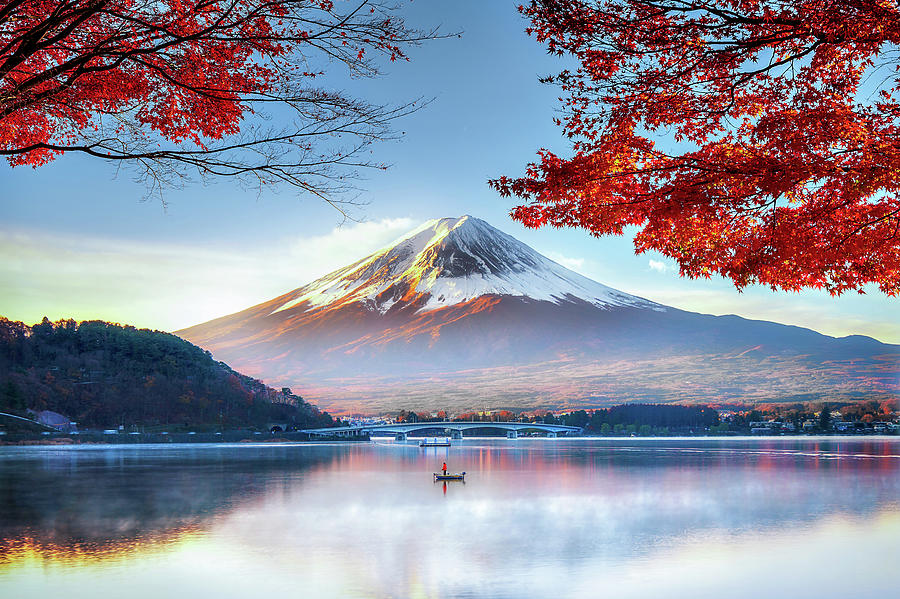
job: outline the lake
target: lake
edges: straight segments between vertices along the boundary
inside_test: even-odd
[[[0,448],[0,597],[254,598],[264,596],[373,598],[722,597],[898,597],[896,570],[900,559],[900,441],[896,438],[830,438],[578,439],[466,439],[449,448],[418,448],[416,444],[387,441],[353,444],[211,444]],[[452,471],[466,471],[466,482],[432,482],[443,460]]]

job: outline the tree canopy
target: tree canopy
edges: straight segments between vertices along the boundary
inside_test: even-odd
[[[138,175],[153,191],[188,177],[234,176],[257,184],[285,183],[328,199],[346,187],[358,167],[379,167],[364,152],[374,141],[392,137],[391,121],[417,108],[417,101],[393,106],[373,104],[329,89],[321,82],[336,64],[355,77],[376,76],[381,61],[405,59],[408,48],[438,34],[408,29],[394,7],[377,0],[335,3],[327,0],[1,0],[0,5],[0,153],[13,165],[42,165],[65,153],[79,153],[134,166]]]
[[[511,214],[526,226],[582,227],[596,236],[621,235],[634,226],[636,252],[654,250],[677,261],[684,277],[729,277],[738,288],[757,283],[780,289],[825,288],[834,295],[873,284],[892,297],[900,291],[900,155],[897,45],[900,40],[900,10],[895,0],[536,0],[519,9],[531,22],[527,30],[553,54],[573,58],[577,66],[543,79],[562,88],[561,111],[556,121],[572,145],[568,158],[543,148],[521,178],[501,177],[490,182],[502,194],[522,201]]]
[[[171,334],[98,321],[61,320],[53,324],[47,318],[32,327],[0,317],[0,410],[24,415],[24,409],[56,411],[74,420],[81,426],[105,428],[120,424],[148,426],[195,426],[223,428],[263,427],[269,422],[293,423],[301,427],[323,427],[332,425],[332,418],[294,394],[276,391],[257,380],[234,371],[225,363],[215,361],[208,352]]]

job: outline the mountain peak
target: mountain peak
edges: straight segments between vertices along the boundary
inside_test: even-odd
[[[496,234],[504,235],[501,232],[484,221],[465,214],[458,218],[449,217],[429,220],[400,237],[375,253],[388,252],[399,246],[414,248],[420,252],[429,247],[439,245],[445,242],[448,237],[456,239],[461,236],[470,237],[474,235],[478,235],[490,237]]]
[[[567,269],[540,254],[528,246],[475,217],[464,215],[458,218],[444,218],[429,220],[367,257],[281,297],[272,313],[288,310],[337,307],[358,301],[369,310],[384,313],[390,310],[413,305],[417,311],[426,311],[468,302],[483,296],[514,296],[555,303],[580,300],[599,307],[620,306],[637,306],[659,310],[664,307],[605,286]]]
[[[483,405],[534,407],[596,407],[612,402],[735,402],[832,398],[896,398],[898,349],[867,339],[834,340],[799,327],[684,312],[628,295],[574,273],[479,219],[467,216],[430,220],[370,256],[272,300],[182,331],[181,335],[249,373],[289,386],[302,386],[304,394],[333,409],[374,413],[400,409],[454,409],[462,412]]]

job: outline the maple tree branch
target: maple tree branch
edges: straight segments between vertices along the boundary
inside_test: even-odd
[[[593,235],[623,235],[633,226],[635,252],[654,250],[677,261],[682,276],[707,277],[715,273],[730,278],[738,288],[755,283],[782,289],[823,288],[834,294],[875,284],[887,295],[900,295],[900,174],[900,98],[898,48],[900,41],[900,4],[876,0],[806,2],[725,0],[535,0],[519,9],[531,21],[526,30],[552,54],[577,60],[579,65],[540,80],[561,87],[561,116],[554,119],[572,146],[568,159],[542,149],[520,178],[498,177],[488,183],[502,195],[519,199],[510,215],[527,226],[582,227]],[[875,82],[872,77],[887,67],[893,74]],[[868,99],[857,97],[866,82]]]
[[[422,98],[392,106],[367,103],[314,85],[325,70],[315,63],[342,65],[353,75],[376,76],[380,72],[374,58],[404,59],[406,47],[456,34],[408,29],[393,7],[380,1],[360,0],[340,11],[324,0],[203,0],[185,4],[179,1],[81,0],[47,3],[42,0],[11,0],[0,3],[0,133],[0,154],[14,164],[41,164],[67,152],[80,153],[120,163],[133,163],[154,192],[167,181],[185,180],[187,166],[205,176],[229,176],[263,185],[282,182],[324,198],[358,176],[357,168],[386,168],[383,164],[358,158],[375,141],[396,139],[391,123],[427,104]],[[273,116],[288,123],[283,131],[269,132],[260,125]]]

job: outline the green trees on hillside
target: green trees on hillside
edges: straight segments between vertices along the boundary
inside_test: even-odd
[[[277,391],[214,360],[209,353],[171,334],[98,321],[61,320],[54,323],[46,319],[32,327],[0,317],[0,410],[21,413],[26,409],[55,411],[67,416],[83,427],[108,427],[120,425],[227,428],[264,425],[269,422],[289,423],[301,427],[331,426],[332,419],[297,396]]]

